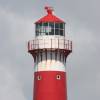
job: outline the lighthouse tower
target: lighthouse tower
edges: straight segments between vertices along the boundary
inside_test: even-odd
[[[28,52],[33,56],[34,60],[34,81],[33,96],[33,100],[67,100],[67,94],[66,77],[66,59],[68,55],[72,52],[72,42],[68,40],[66,40],[65,35],[65,22],[57,17],[53,14],[53,8],[51,7],[45,7],[46,12],[47,10],[47,15],[35,22],[35,38],[32,40],[28,42]]]

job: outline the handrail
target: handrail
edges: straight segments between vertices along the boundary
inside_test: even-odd
[[[72,41],[71,41],[64,39],[36,39],[28,41],[28,51],[39,49],[47,49],[45,48],[50,49],[61,49],[72,50]]]

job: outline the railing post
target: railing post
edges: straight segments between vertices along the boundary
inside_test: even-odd
[[[44,45],[43,43],[45,49],[45,38],[44,40]]]
[[[39,38],[38,40],[38,50],[39,48]]]
[[[59,37],[58,39],[58,50],[59,48]]]
[[[72,49],[72,40],[71,42],[71,51]]]
[[[33,50],[34,48],[34,39],[33,41]]]
[[[30,50],[29,47],[30,49],[29,44],[29,40],[28,43],[28,51]]]
[[[69,46],[69,39],[68,42],[68,51],[70,49]]]
[[[64,39],[64,50],[65,48],[65,37]]]

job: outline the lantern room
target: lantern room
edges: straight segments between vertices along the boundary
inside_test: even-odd
[[[50,35],[48,36],[53,35],[65,36],[65,22],[59,18],[54,15],[53,14],[53,8],[51,7],[45,7],[46,12],[47,10],[47,15],[42,18],[35,23],[36,28],[35,32],[36,30],[36,36],[45,36],[45,35],[47,36]]]

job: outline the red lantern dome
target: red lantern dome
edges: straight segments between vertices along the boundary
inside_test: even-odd
[[[45,7],[46,11],[47,11],[47,15],[37,21],[36,22],[36,23],[49,22],[62,23],[66,23],[64,21],[54,15],[53,15],[52,11],[53,13],[53,8],[51,7]]]

